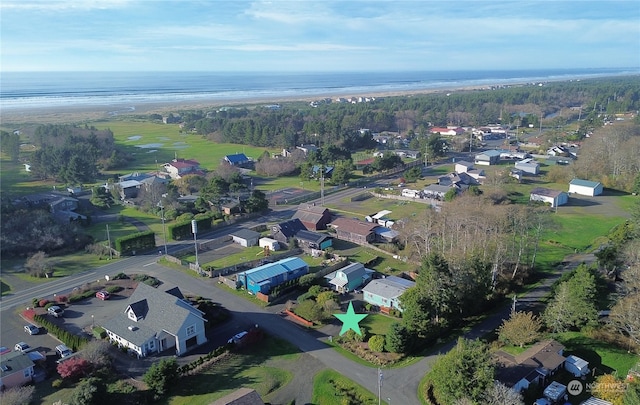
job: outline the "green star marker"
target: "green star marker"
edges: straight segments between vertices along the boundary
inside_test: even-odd
[[[348,309],[346,314],[334,314],[334,316],[344,323],[339,334],[341,336],[349,330],[351,329],[359,335],[362,335],[360,330],[359,323],[361,321],[368,315],[366,314],[356,314],[353,308],[351,300],[349,303]]]

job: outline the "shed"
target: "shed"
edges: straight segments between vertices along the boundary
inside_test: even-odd
[[[260,233],[247,229],[241,229],[230,234],[234,242],[239,244],[244,247],[248,247],[257,245],[260,237]]]
[[[276,251],[279,250],[279,243],[276,239],[269,238],[264,237],[259,239],[259,246],[263,248],[267,248],[272,251]]]
[[[587,375],[590,371],[588,367],[589,363],[585,360],[573,355],[571,355],[566,358],[564,365],[566,370],[572,374],[576,377],[581,377]]]
[[[539,172],[540,165],[534,159],[530,158],[527,158],[522,160],[515,163],[515,169],[519,169],[523,172],[528,174],[537,175]]]
[[[500,160],[501,152],[497,150],[488,150],[475,156],[475,164],[480,165],[492,165],[499,164]]]
[[[594,196],[602,194],[603,190],[603,187],[601,183],[592,181],[577,179],[573,179],[569,184],[569,193],[574,193],[587,196]]]
[[[541,201],[547,203],[551,205],[551,207],[555,207],[566,204],[568,201],[568,194],[562,191],[545,188],[534,188],[530,193],[530,201]]]

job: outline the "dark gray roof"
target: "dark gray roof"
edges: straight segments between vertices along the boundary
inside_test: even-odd
[[[540,188],[535,188],[531,190],[530,194],[533,195],[537,195],[555,198],[556,197],[564,193],[563,191],[562,191],[538,187]]]
[[[203,313],[174,295],[176,289],[170,289],[171,293],[160,290],[143,283],[139,283],[123,311],[107,321],[101,326],[134,344],[140,346],[154,336],[163,331],[176,335],[184,325],[189,316],[193,315],[204,320]],[[128,318],[127,312],[130,307],[136,314],[143,317],[136,322]]]
[[[247,240],[256,239],[260,237],[260,233],[247,229],[240,229],[229,234],[233,237],[234,236],[243,239]]]
[[[325,240],[330,238],[330,236],[320,233],[310,231],[306,230],[300,230],[295,234],[295,238],[307,241],[314,242],[319,244]]]
[[[306,230],[306,228],[299,219],[295,218],[278,224],[277,226],[282,234],[287,238],[295,236],[297,232],[302,230]]]

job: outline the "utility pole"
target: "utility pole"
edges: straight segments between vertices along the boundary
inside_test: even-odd
[[[106,224],[106,229],[108,241],[109,257],[110,261],[112,258],[112,250],[110,236],[108,224]]]
[[[165,256],[168,255],[167,245],[166,232],[165,220],[164,213],[164,207],[162,203],[162,201],[160,201],[157,205],[161,210],[161,217],[163,229],[164,252]]]
[[[324,206],[324,172],[321,176],[321,206]],[[324,169],[324,166],[321,168]]]

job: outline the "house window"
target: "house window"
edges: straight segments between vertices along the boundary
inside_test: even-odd
[[[32,369],[28,368],[24,370],[23,369],[24,377],[27,378],[31,376],[31,370]]]
[[[153,340],[149,341],[148,346],[149,349],[152,350],[155,348],[155,342],[156,341]]]
[[[196,326],[194,325],[192,325],[186,328],[186,335],[189,336],[194,335],[196,332]]]
[[[387,303],[387,299],[385,298],[383,298],[382,301],[385,305]]]

